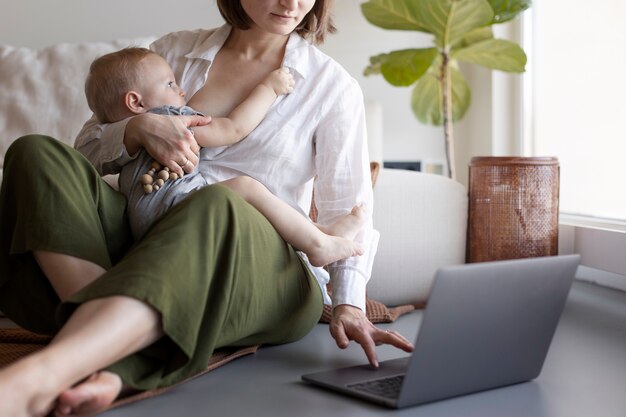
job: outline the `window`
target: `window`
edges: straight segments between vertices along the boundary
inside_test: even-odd
[[[626,221],[626,45],[626,2],[622,0],[600,0],[593,2],[578,0],[533,1],[532,11],[532,60],[529,66],[532,79],[532,136],[531,153],[535,155],[558,156],[561,168],[561,187],[560,198],[561,212],[598,218]]]
[[[558,156],[561,168],[560,195],[561,225],[559,235],[560,253],[581,253],[583,265],[577,274],[578,278],[626,291],[626,194],[623,190],[626,175],[626,100],[626,27],[623,23],[626,16],[626,2],[622,0],[600,0],[592,3],[579,0],[533,1],[533,7],[523,16],[523,43],[529,57],[523,92],[524,154],[541,156]]]

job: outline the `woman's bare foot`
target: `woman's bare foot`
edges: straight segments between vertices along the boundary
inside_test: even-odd
[[[344,216],[332,224],[327,226],[317,225],[320,230],[328,235],[342,237],[351,240],[353,240],[364,225],[366,218],[365,210],[363,206],[353,206],[351,213]]]
[[[61,393],[58,398],[55,410],[57,415],[61,416],[83,414],[89,414],[101,411],[105,409],[114,402],[121,392],[123,384],[121,378],[116,374],[106,371],[101,371],[93,374],[83,381]]]
[[[361,229],[365,221],[366,215],[362,206],[354,206],[350,214],[344,216],[334,223],[328,226],[317,225],[320,230],[323,234],[317,239],[310,244],[308,248],[302,249],[307,255],[310,262],[313,266],[324,266],[330,263],[353,256],[359,256],[363,254],[363,246],[352,240]]]

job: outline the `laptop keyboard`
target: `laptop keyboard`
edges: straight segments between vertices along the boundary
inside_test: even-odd
[[[404,377],[404,375],[397,375],[399,376],[394,376],[352,384],[347,386],[350,388],[388,398],[398,398]]]

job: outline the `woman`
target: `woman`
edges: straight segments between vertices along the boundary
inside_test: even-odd
[[[5,160],[5,179],[0,197],[0,230],[2,241],[0,309],[27,329],[57,335],[49,346],[0,372],[0,401],[9,416],[41,415],[54,406],[61,415],[92,411],[106,407],[120,394],[123,384],[138,390],[173,384],[203,369],[214,348],[288,342],[303,337],[320,317],[327,277],[323,270],[314,269],[278,236],[264,217],[223,186],[211,186],[193,194],[154,225],[142,240],[132,245],[124,215],[125,201],[105,184],[89,162],[68,148],[43,137],[25,137],[15,142]],[[228,114],[265,75],[281,66],[288,67],[296,79],[295,92],[277,101],[259,127],[238,145],[203,153],[198,168],[216,182],[243,174],[256,178],[282,199],[303,211],[310,191],[305,185],[316,176],[315,194],[320,223],[329,223],[361,203],[372,209],[361,92],[356,83],[339,66],[303,39],[319,42],[333,29],[329,14],[331,0],[217,0],[220,11],[229,24],[215,31],[191,31],[169,34],[151,46],[169,62],[196,109],[215,116]],[[199,149],[188,128],[211,122],[204,117],[142,115],[103,127],[89,120],[77,140],[77,147],[103,173],[117,172],[141,147],[175,172],[190,172],[198,163]],[[400,334],[378,330],[364,316],[365,288],[378,240],[370,219],[358,238],[367,253],[329,266],[334,308],[330,331],[338,346],[344,349],[352,339],[361,345],[372,365],[377,366],[375,344],[387,343],[410,352],[412,345]]]

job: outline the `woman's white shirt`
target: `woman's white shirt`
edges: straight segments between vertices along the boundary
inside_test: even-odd
[[[354,205],[364,204],[368,213],[368,220],[356,239],[364,245],[365,252],[362,256],[349,258],[327,266],[328,272],[322,268],[311,267],[324,293],[326,303],[331,302],[325,289],[330,277],[332,285],[332,305],[349,304],[365,310],[365,292],[377,247],[379,235],[373,228],[371,217],[373,199],[365,125],[365,116],[362,93],[358,84],[341,66],[298,35],[291,34],[286,48],[283,65],[291,70],[296,81],[294,91],[288,95],[278,97],[262,122],[242,141],[232,146],[202,149],[198,168],[209,183],[220,182],[236,176],[246,175],[258,180],[272,192],[306,216],[310,207],[312,185],[314,177],[315,199],[320,224],[330,224],[349,212]],[[230,27],[226,25],[216,30],[181,31],[169,34],[154,42],[150,48],[165,58],[172,68],[180,86],[192,97],[205,83],[213,60],[230,33]],[[122,142],[127,120],[107,125],[100,125],[93,116],[85,125],[77,137],[76,148],[89,158],[101,174],[117,173],[122,165],[131,160]]]

